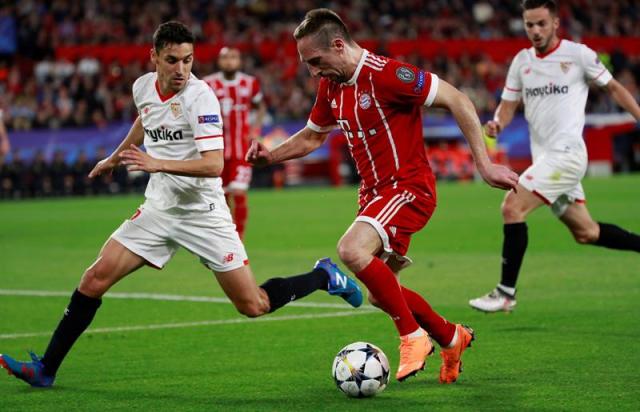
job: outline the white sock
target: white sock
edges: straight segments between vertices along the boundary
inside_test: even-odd
[[[446,347],[446,348],[450,348],[455,347],[456,343],[457,345],[458,337],[458,328],[456,327],[454,335],[451,341]]]
[[[502,291],[510,295],[511,296],[515,296],[516,289],[513,287],[507,287],[501,284],[498,284],[497,287]]]
[[[417,330],[405,336],[407,336],[410,338],[414,338],[423,336],[425,333],[425,331],[421,328],[419,327]]]

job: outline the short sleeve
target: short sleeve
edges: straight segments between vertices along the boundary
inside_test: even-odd
[[[251,101],[253,104],[257,104],[261,102],[263,99],[263,93],[262,93],[259,80],[257,78],[253,78],[251,92]]]
[[[138,112],[139,114],[140,110],[139,103],[142,85],[146,79],[146,75],[142,76],[135,80],[132,86],[132,96],[134,101],[134,105],[135,105]]]
[[[324,79],[321,79],[318,90],[315,102],[310,114],[307,124],[307,127],[319,133],[325,133],[331,131],[337,123],[332,112],[329,100],[328,82]]]
[[[518,54],[513,60],[510,66],[501,98],[508,101],[519,101],[522,96],[522,83],[519,71],[521,63],[519,58],[520,54]]]
[[[431,106],[436,97],[439,83],[439,79],[437,75],[418,68],[412,65],[394,60],[390,60],[385,66],[383,76],[385,88],[379,92],[387,101],[408,105],[427,106]]]
[[[192,128],[194,138],[198,151],[202,152],[206,151],[223,149],[223,125],[219,102],[212,90],[208,87],[204,91],[197,96],[188,113],[188,121]]]
[[[581,63],[587,79],[594,82],[600,86],[605,86],[612,79],[612,75],[599,59],[595,51],[594,51],[585,45],[582,45],[581,50]]]

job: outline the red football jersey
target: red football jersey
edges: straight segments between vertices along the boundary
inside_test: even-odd
[[[217,72],[202,79],[212,88],[219,100],[223,118],[224,134],[224,159],[243,159],[248,149],[250,125],[249,120],[249,115],[252,105],[257,103],[263,98],[257,78],[241,72],[237,72],[234,80],[226,80],[221,72]]]
[[[352,78],[348,82],[340,83],[324,78],[320,80],[316,100],[306,126],[318,132],[327,132],[337,124],[346,136],[350,151],[362,180],[360,190],[360,204],[366,203],[387,187],[412,186],[435,198],[435,180],[425,154],[420,106],[429,106],[435,98],[439,81],[437,76],[408,64],[370,53],[365,49]]]

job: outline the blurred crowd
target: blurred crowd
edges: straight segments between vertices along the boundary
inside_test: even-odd
[[[0,199],[12,199],[36,197],[65,196],[76,195],[76,196],[139,192],[143,191],[148,179],[148,174],[127,172],[126,168],[117,168],[111,175],[103,175],[89,180],[88,175],[98,160],[105,158],[107,154],[105,148],[100,148],[90,156],[81,151],[72,162],[68,162],[63,151],[56,151],[52,159],[48,161],[43,151],[38,151],[30,161],[24,161],[19,151],[14,151],[10,160],[0,157]]]
[[[338,12],[346,21],[356,40],[375,39],[382,41],[374,52],[388,55],[384,42],[401,39],[483,39],[524,38],[519,0],[403,0],[377,2],[364,0],[311,2],[307,0],[199,0],[150,2],[141,0],[23,0],[0,3],[0,115],[9,131],[91,126],[104,127],[112,121],[131,121],[136,115],[131,95],[131,85],[142,73],[155,70],[149,62],[133,59],[128,64],[85,56],[73,61],[56,58],[56,50],[61,47],[83,45],[148,45],[156,27],[165,20],[183,20],[193,31],[199,44],[261,44],[268,40],[277,47],[292,40],[292,32],[307,10],[316,7],[328,7]],[[2,196],[28,196],[118,192],[135,190],[140,182],[139,176],[117,175],[91,183],[85,177],[90,161],[85,153],[64,166],[56,158],[47,163],[41,153],[27,166],[16,152],[1,164]],[[244,70],[260,79],[269,110],[268,122],[305,119],[315,99],[316,82],[296,60],[284,64],[280,58],[269,58],[250,47],[244,55]],[[455,59],[443,54],[429,60],[417,54],[393,56],[434,72],[469,95],[481,114],[491,114],[499,101],[509,62],[494,61],[487,55],[470,50]],[[640,37],[640,0],[561,0],[559,4],[562,36],[579,40],[584,37],[611,36]],[[456,148],[437,143],[430,148],[430,159],[440,178],[467,178],[473,174],[469,153],[454,153]],[[614,51],[600,56],[619,81],[629,89],[636,99],[640,101],[640,57]],[[619,110],[605,92],[593,90],[588,101],[588,112],[608,113]],[[196,60],[193,73],[201,77],[217,70],[214,57]]]
[[[300,0],[275,0],[152,2],[133,0],[45,1],[23,0],[0,8],[0,25],[5,33],[14,33],[15,52],[0,54],[0,110],[4,110],[4,120],[10,129],[54,128],[95,125],[99,127],[115,120],[130,120],[135,114],[130,92],[132,83],[139,75],[154,69],[147,63],[136,61],[126,65],[86,57],[74,62],[54,59],[56,48],[69,45],[148,44],[157,25],[169,19],[179,19],[191,27],[199,42],[231,44],[238,42],[258,43],[268,38],[275,41],[290,41],[292,31],[308,9],[317,6],[331,7],[344,17],[357,39],[442,39],[461,38],[488,39],[523,36],[519,1],[472,0],[400,0],[393,2],[344,1],[312,2]],[[293,69],[284,70],[279,59],[264,61],[258,54],[246,53],[244,61],[245,71],[259,76],[273,121],[305,118],[314,100],[316,85],[302,65],[295,64]],[[416,65],[433,71],[468,94],[481,112],[488,113],[494,110],[509,63],[492,61],[488,56],[466,54],[455,60],[446,56],[427,61],[418,55],[398,56]],[[640,36],[640,1],[567,0],[559,2],[563,33],[577,40],[583,36]],[[615,54],[603,56],[617,76],[639,98],[640,58]],[[605,94],[594,93],[590,100],[591,110],[602,112],[616,110]],[[196,62],[194,72],[200,77],[215,71],[215,62],[210,59]],[[377,52],[385,54],[384,46]]]

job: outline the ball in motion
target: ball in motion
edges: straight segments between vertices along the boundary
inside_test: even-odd
[[[384,390],[388,384],[390,371],[388,359],[381,349],[372,344],[364,342],[355,342],[345,347],[339,351],[334,360],[332,368],[332,375],[338,388],[347,395],[351,397],[370,397]]]

